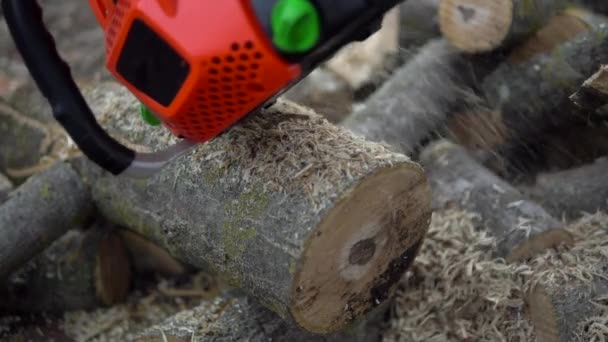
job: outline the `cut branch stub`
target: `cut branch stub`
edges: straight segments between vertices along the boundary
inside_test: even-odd
[[[393,153],[381,145],[366,141],[330,124],[317,114],[288,102],[279,101],[275,106],[251,116],[220,136],[166,167],[162,172],[147,180],[135,180],[103,174],[86,162],[83,171],[96,173],[83,178],[90,180],[96,204],[107,218],[154,241],[182,262],[199,268],[208,266],[236,286],[241,288],[286,319],[292,318],[301,327],[312,332],[327,333],[339,330],[390,297],[400,277],[412,261],[430,223],[430,197],[428,185],[422,169],[403,155]],[[146,127],[136,115],[137,102],[127,91],[114,84],[99,85],[87,94],[94,111],[101,114],[100,121],[119,139],[159,148],[175,141],[166,130]],[[360,248],[363,240],[368,248]]]
[[[88,191],[78,175],[68,164],[59,163],[50,169],[31,178],[10,194],[8,200],[0,206],[0,279],[4,278],[42,251],[57,239],[70,229],[76,228],[86,220],[93,210],[92,201]]]
[[[96,224],[86,231],[72,230],[63,236],[24,267],[15,272],[0,289],[0,295],[3,299],[0,303],[0,308],[18,312],[62,312],[68,310],[92,309],[104,305],[112,305],[125,299],[131,284],[131,273],[129,256],[122,240],[116,232],[106,225]]]
[[[445,0],[440,3],[439,12],[439,19],[441,31],[448,41],[460,50],[470,53],[487,52],[502,46],[518,42],[544,25],[548,20],[565,7],[567,1],[562,0]]]
[[[475,161],[463,148],[445,140],[441,140],[428,146],[421,154],[421,160],[428,173],[433,194],[433,206],[437,209],[455,205],[479,215],[483,225],[497,240],[497,255],[511,261],[526,259],[546,249],[565,243],[571,243],[572,238],[568,232],[562,228],[562,224],[551,216],[541,207],[524,196],[517,190]]]
[[[579,90],[570,97],[574,104],[584,109],[591,110],[596,110],[604,105],[608,104],[608,65],[602,65],[598,71],[585,81]]]

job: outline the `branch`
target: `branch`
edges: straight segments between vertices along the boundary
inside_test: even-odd
[[[0,295],[3,299],[0,304],[0,308],[16,312],[50,312],[59,313],[72,310],[91,309],[104,305],[112,305],[125,299],[131,284],[131,266],[126,247],[119,235],[107,225],[98,224],[85,231],[71,230],[28,264],[12,274],[6,284],[0,287]]]
[[[479,164],[461,147],[446,141],[439,141],[428,146],[421,154],[421,160],[428,173],[433,193],[433,206],[437,209],[445,208],[454,205],[479,215],[482,226],[498,240],[497,255],[511,262],[529,258],[547,249],[565,243],[571,243],[572,237],[563,229],[562,224],[551,216],[541,207],[524,196],[510,185]]]
[[[384,141],[394,148],[407,153],[412,153],[435,132],[443,128],[452,111],[459,107],[466,106],[475,98],[474,84],[496,63],[494,58],[474,60],[458,53],[443,40],[433,40],[421,48],[420,52],[401,68],[374,94],[367,100],[363,109],[355,112],[342,123],[345,127],[373,141]]]
[[[8,200],[0,206],[0,279],[4,278],[42,251],[66,232],[82,223],[92,213],[92,201],[88,192],[77,173],[67,164],[60,163],[50,169],[31,178],[10,195]]]

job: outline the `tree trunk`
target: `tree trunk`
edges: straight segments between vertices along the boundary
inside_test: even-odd
[[[541,207],[524,196],[510,185],[479,164],[461,147],[447,141],[439,141],[428,146],[421,154],[421,161],[428,173],[433,194],[433,207],[439,209],[455,205],[479,215],[481,220],[480,224],[497,239],[497,255],[511,262],[528,258],[546,249],[564,243],[571,243],[571,236],[562,228],[562,224],[551,216]]]
[[[125,299],[131,283],[131,273],[129,257],[121,237],[107,225],[96,224],[86,231],[71,230],[28,264],[11,275],[5,286],[0,285],[0,308],[16,312],[50,312],[59,313],[71,310],[91,309],[104,305],[114,304]]]
[[[77,173],[67,164],[60,163],[45,172],[31,178],[11,194],[6,202],[0,206],[0,279],[7,277],[10,273],[23,265],[70,229],[74,228],[83,223],[92,211],[92,201],[88,192]]]
[[[254,342],[277,341],[310,342],[372,342],[381,340],[382,314],[386,311],[383,305],[373,312],[374,319],[358,323],[354,328],[344,332],[325,336],[312,334],[302,330],[287,322],[282,320],[274,313],[263,307],[250,298],[238,293],[228,293],[210,302],[206,302],[193,309],[179,313],[160,324],[149,328],[135,338],[133,342],[188,342],[192,341],[201,342],[232,342],[245,341]]]
[[[568,170],[553,173],[541,174],[537,177],[536,183],[530,190],[531,196],[537,199],[545,207],[556,216],[560,217],[565,214],[570,219],[578,217],[584,212],[593,213],[599,210],[604,210],[608,209],[608,158],[601,158],[592,164]]]
[[[418,54],[402,67],[374,94],[367,100],[363,109],[355,112],[342,123],[345,127],[373,141],[384,141],[394,148],[409,154],[414,152],[419,146],[435,132],[441,130],[453,110],[466,105],[471,98],[475,98],[473,86],[491,67],[486,60],[478,62],[460,54],[448,45],[446,41],[439,39],[430,42],[422,48]]]
[[[517,43],[540,28],[570,2],[566,0],[495,0],[491,1],[481,0],[445,0],[440,3],[439,16],[440,27],[443,34],[450,43],[460,50],[469,53],[475,53],[491,51],[499,47],[506,47]]]
[[[286,319],[293,319],[297,325],[312,332],[327,333],[341,329],[390,297],[400,277],[412,262],[430,223],[430,197],[428,185],[422,169],[403,155],[392,153],[383,146],[366,141],[330,124],[315,113],[287,102],[279,101],[274,107],[251,116],[222,135],[169,165],[161,172],[146,181],[110,176],[85,161],[79,168],[90,185],[99,211],[112,221],[151,239],[184,263],[199,267],[209,267]],[[88,92],[90,104],[111,133],[141,150],[144,145],[160,148],[176,140],[165,130],[145,126],[137,116],[137,103],[131,94],[115,84],[99,85]]]

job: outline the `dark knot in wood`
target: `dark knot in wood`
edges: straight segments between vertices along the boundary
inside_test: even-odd
[[[460,5],[456,7],[457,8],[461,15],[465,23],[467,23],[474,17],[476,13],[475,9]]]
[[[350,252],[349,259],[350,264],[355,265],[364,265],[370,261],[374,255],[376,250],[376,244],[373,238],[369,238],[358,242],[352,247]]]

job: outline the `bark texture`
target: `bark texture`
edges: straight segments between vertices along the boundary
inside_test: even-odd
[[[446,0],[441,2],[439,12],[441,30],[446,39],[457,48],[465,52],[472,53],[486,52],[501,47],[507,47],[520,42],[529,35],[539,29],[555,15],[570,3],[566,0],[497,0],[493,1],[475,0]]]
[[[219,297],[211,302],[204,303],[194,309],[182,312],[168,319],[159,325],[149,328],[133,340],[137,342],[161,342],[165,341],[174,342],[227,342],[248,341],[253,342],[274,341],[313,342],[348,342],[367,342],[380,341],[381,335],[382,319],[385,308],[380,306],[374,313],[374,319],[359,323],[351,329],[345,332],[324,336],[312,334],[282,320],[274,313],[263,307],[252,299],[236,292]]]
[[[290,103],[280,101],[270,109],[251,116],[221,136],[181,158],[150,179],[136,180],[111,176],[85,162],[79,168],[91,186],[95,202],[105,217],[154,241],[179,260],[196,267],[209,267],[286,319],[292,319],[301,327],[313,332],[326,333],[341,329],[390,297],[400,277],[412,262],[428,227],[430,218],[430,193],[422,169],[403,155],[393,153],[381,145],[368,142],[328,123],[316,114]],[[130,141],[135,148],[142,150],[149,146],[160,148],[176,140],[166,130],[144,126],[136,114],[137,103],[127,91],[114,84],[99,85],[88,92],[89,102],[109,131],[120,139]]]
[[[608,27],[604,26],[584,33],[573,40],[565,43],[551,53],[534,58],[527,62],[517,65],[505,63],[485,79],[481,86],[488,102],[488,116],[493,116],[493,120],[505,131],[504,140],[497,143],[493,150],[510,159],[517,151],[534,145],[543,132],[560,126],[576,124],[587,120],[588,113],[580,110],[571,103],[569,96],[604,63],[608,62]],[[515,163],[515,169],[526,167]]]
[[[598,336],[605,336],[605,323],[606,317],[605,302],[608,295],[608,282],[604,277],[608,269],[608,264],[597,265],[598,275],[591,281],[570,280],[566,282],[555,283],[548,279],[535,287],[527,296],[527,303],[535,332],[539,342],[552,342],[589,341],[581,337],[581,332],[594,327],[583,325],[594,317],[598,319],[596,330]]]
[[[12,193],[7,201],[0,206],[0,279],[4,278],[35,256],[70,229],[74,228],[83,223],[92,210],[92,200],[89,193],[77,173],[68,164],[60,163],[52,168],[31,178]]]
[[[11,275],[5,285],[0,286],[0,296],[4,299],[0,303],[0,308],[16,312],[48,312],[59,313],[72,310],[92,309],[104,305],[112,305],[125,299],[131,284],[131,267],[127,250],[120,236],[107,225],[98,224],[85,231],[71,230],[29,263]]]
[[[579,216],[583,213],[593,213],[599,210],[606,210],[608,207],[608,158],[600,158],[592,164],[572,169],[551,173],[540,174],[537,178],[536,183],[530,191],[532,196],[537,199],[546,208],[557,217],[565,215],[569,218],[575,218]]]
[[[421,154],[421,161],[428,173],[433,194],[433,207],[438,209],[456,205],[461,208],[478,214],[482,221],[479,223],[497,239],[497,255],[511,261],[526,259],[543,250],[564,243],[571,242],[570,234],[562,229],[562,224],[547,213],[543,208],[527,198],[505,181],[501,179],[474,160],[465,149],[443,139],[428,146]]]
[[[355,112],[342,122],[345,127],[363,135],[368,139],[375,141],[384,141],[394,148],[407,153],[412,153],[435,132],[443,128],[451,112],[457,108],[467,105],[468,99],[475,96],[473,86],[491,65],[475,64],[473,60],[458,53],[445,40],[439,39],[427,43],[415,57],[395,72],[392,78],[367,100],[364,108]]]

